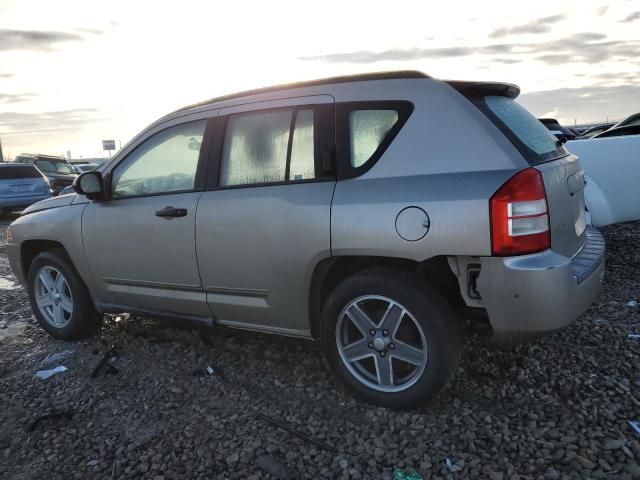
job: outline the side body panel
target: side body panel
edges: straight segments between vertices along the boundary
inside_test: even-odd
[[[567,148],[580,158],[580,162],[586,174],[587,182],[585,189],[585,201],[593,225],[601,227],[614,223],[636,220],[640,219],[640,186],[638,180],[638,171],[640,167],[640,136],[630,136],[573,141],[566,143]]]
[[[53,241],[61,244],[65,249],[77,271],[91,291],[95,292],[95,285],[85,257],[82,243],[81,226],[82,212],[87,204],[80,204],[57,208],[53,208],[36,211],[28,215],[24,215],[15,220],[11,225],[13,238],[8,244],[7,250],[12,269],[18,280],[24,284],[28,272],[22,271],[21,260],[21,249],[25,241],[40,240]],[[65,199],[57,197],[40,203],[43,204],[47,202],[59,203]]]
[[[397,136],[372,169],[359,177],[337,182],[332,209],[332,251],[334,255],[370,255],[408,258],[420,261],[438,255],[491,255],[488,198],[517,171],[528,166],[517,150],[480,111],[454,89],[445,84],[426,80],[418,84],[408,83],[396,97],[409,99],[415,104],[415,109]],[[420,207],[429,217],[428,234],[416,241],[408,241],[401,238],[396,230],[396,218],[403,209],[412,206]],[[343,92],[351,100],[374,100],[396,98],[378,82],[371,89]],[[341,101],[341,95],[336,92],[336,102]],[[346,163],[350,159],[337,159]]]

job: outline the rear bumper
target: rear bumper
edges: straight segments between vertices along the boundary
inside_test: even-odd
[[[45,194],[33,195],[28,196],[14,197],[0,197],[0,208],[7,209],[20,209],[25,208],[35,203],[46,199],[51,197],[50,193]]]
[[[586,244],[574,257],[569,258],[549,250],[536,254],[508,258],[492,257],[483,257],[477,286],[491,323],[494,340],[498,343],[516,343],[526,341],[561,328],[571,323],[590,306],[599,294],[604,274],[605,258],[605,246],[603,237],[594,227],[588,227]]]

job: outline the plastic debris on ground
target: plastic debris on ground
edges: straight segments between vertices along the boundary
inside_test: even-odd
[[[92,371],[90,377],[95,378],[104,370],[104,374],[116,374],[120,372],[114,365],[118,358],[116,350],[114,345],[112,345],[109,350],[105,353],[101,359]]]
[[[65,365],[60,365],[52,369],[44,370],[37,371],[35,374],[36,377],[43,380],[47,379],[52,376],[57,374],[68,370],[68,369]]]
[[[75,350],[66,350],[51,354],[46,357],[40,362],[38,366],[42,367],[62,362],[73,354]]]
[[[460,465],[458,465],[451,460],[450,458],[446,458],[445,461],[445,465],[447,469],[451,472],[456,472],[461,471],[463,467]]]
[[[398,469],[393,472],[393,480],[423,480],[423,477],[415,471],[411,472],[407,472],[407,471],[400,469]]]
[[[629,421],[628,423],[638,436],[639,434],[640,436],[640,422],[638,421]]]
[[[4,329],[7,328],[8,324],[6,321],[0,321],[0,329]]]
[[[628,334],[628,338],[636,339],[640,339],[640,334],[630,333]]]
[[[327,451],[337,454],[338,452],[336,448],[322,441],[312,437],[304,433],[294,429],[280,421],[263,414],[259,413],[256,416],[260,419],[292,434]]]
[[[626,305],[629,307],[636,307],[638,302],[636,300],[633,300],[629,301]]]

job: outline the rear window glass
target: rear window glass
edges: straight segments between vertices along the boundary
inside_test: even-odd
[[[483,98],[483,110],[523,154],[530,164],[537,164],[564,156],[569,154],[548,129],[535,117],[517,102],[509,97],[488,95]]]
[[[23,165],[21,166],[0,166],[0,179],[19,179],[38,178],[42,176],[35,167],[28,165]]]

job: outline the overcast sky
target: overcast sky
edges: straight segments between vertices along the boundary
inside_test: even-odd
[[[620,119],[640,110],[640,0],[618,0],[606,3],[587,0],[522,1],[390,2],[330,0],[319,2],[168,1],[0,0],[0,136],[6,156],[27,152],[100,156],[102,138],[125,142],[158,117],[181,106],[218,95],[278,83],[351,73],[399,69],[417,69],[437,78],[505,81],[518,84],[522,90],[520,101],[537,116],[553,116],[566,123]]]

